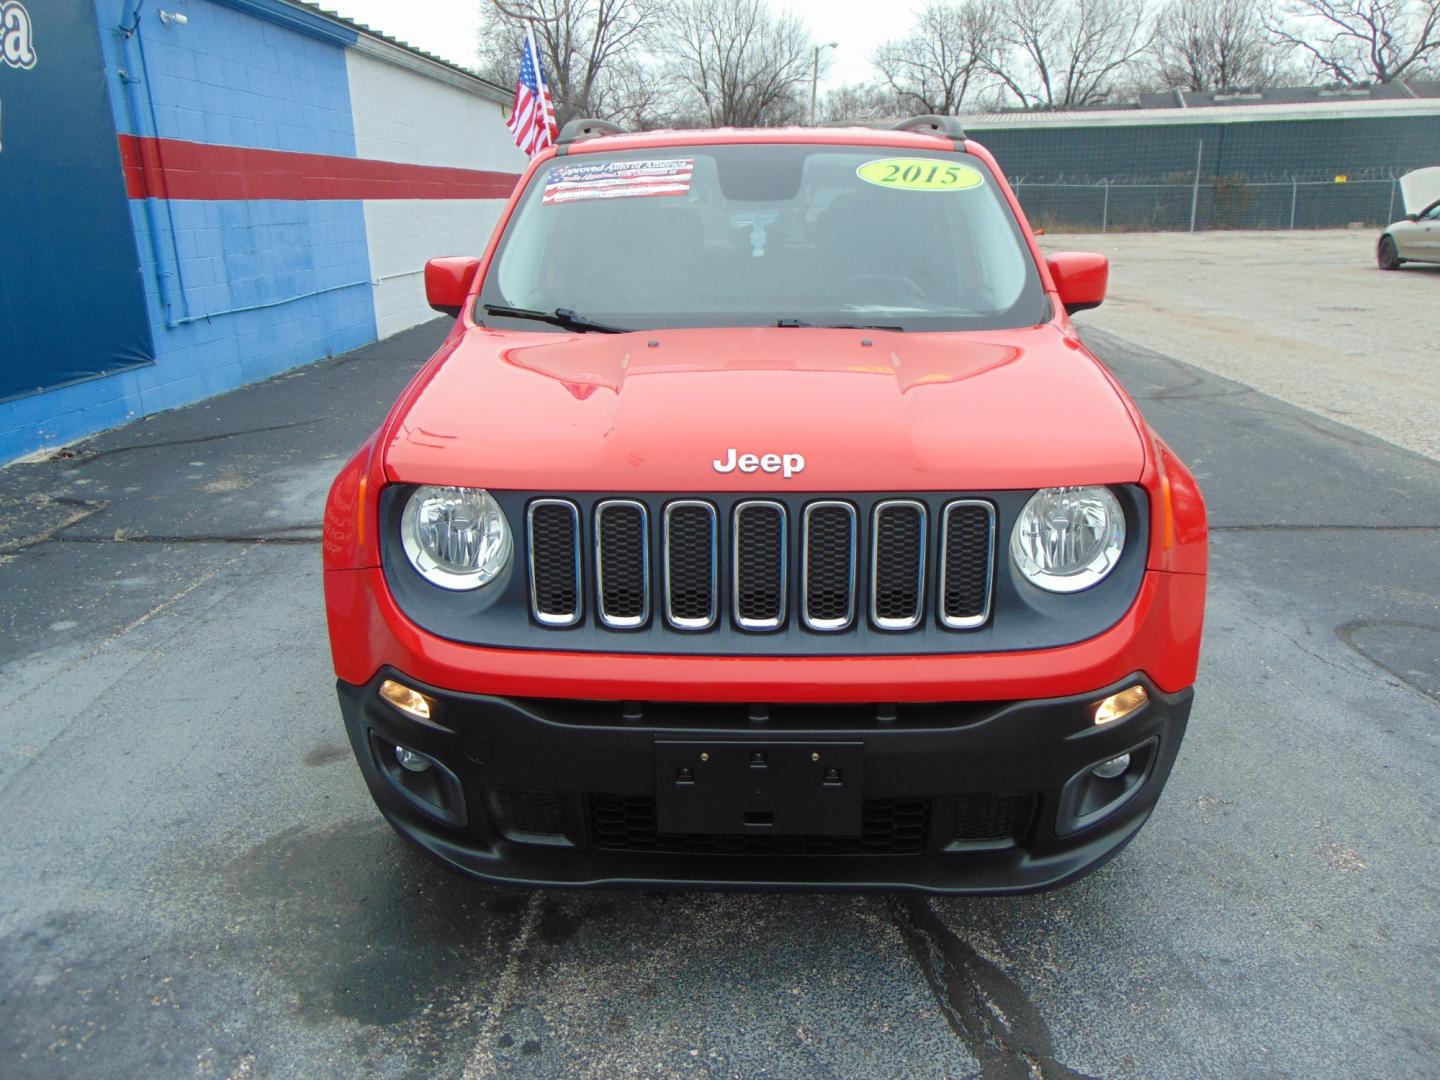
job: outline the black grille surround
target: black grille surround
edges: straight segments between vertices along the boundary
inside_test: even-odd
[[[568,493],[491,490],[514,531],[515,560],[492,584],[466,593],[439,589],[413,571],[399,541],[401,515],[413,486],[396,484],[381,491],[381,556],[389,591],[402,613],[421,628],[444,639],[502,649],[652,654],[778,657],[959,654],[1053,648],[1089,639],[1118,622],[1133,603],[1145,572],[1149,510],[1143,489],[1130,485],[1111,486],[1126,515],[1127,541],[1118,566],[1104,581],[1080,594],[1048,594],[1023,581],[1010,563],[1007,546],[1015,521],[1032,490],[856,493]],[[884,581],[896,585],[883,610],[912,614],[919,598],[920,618],[910,629],[877,625],[872,608],[876,507],[899,503],[919,503],[924,514],[881,515],[889,544],[899,535],[908,546],[923,515],[923,568],[910,556],[883,557]],[[538,507],[553,500],[572,506],[579,530],[578,614],[566,624],[557,615],[575,574],[559,513]],[[736,618],[736,511],[743,503],[777,510],[739,514],[747,540],[745,593],[742,606],[753,625],[743,627]],[[781,524],[783,563],[774,558],[775,526]],[[538,608],[531,581],[552,599],[548,608]],[[707,553],[705,528],[714,511],[713,547]],[[605,554],[602,532],[618,545]],[[921,591],[907,585],[913,570]],[[853,564],[845,539],[853,535]]]

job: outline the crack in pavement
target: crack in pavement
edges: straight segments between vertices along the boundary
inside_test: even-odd
[[[27,499],[19,505],[27,508],[40,509],[53,505],[67,508],[65,519],[29,535],[9,540],[0,539],[0,554],[21,551],[54,538],[59,531],[73,526],[85,521],[108,508],[110,504],[105,500],[92,500],[43,495]]]
[[[323,539],[319,536],[290,536],[267,534],[208,534],[186,535],[143,534],[131,536],[122,534],[111,536],[87,535],[58,535],[50,538],[52,542],[87,544],[257,544],[265,545],[286,544],[319,544]],[[302,526],[295,529],[313,528],[318,532],[319,526]]]
[[[527,901],[516,937],[507,955],[493,996],[487,1006],[485,1019],[462,1073],[462,1080],[476,1080],[481,1077],[495,1076],[498,1070],[494,1057],[494,1047],[497,1031],[508,1009],[515,1004],[521,987],[520,981],[521,969],[531,950],[531,944],[544,914],[544,894],[537,889],[532,891]]]
[[[265,426],[181,439],[138,444],[99,450],[62,448],[45,460],[65,462],[68,469],[77,469],[103,458],[135,451],[202,444],[249,435],[283,431],[324,422],[335,418],[331,417],[319,417],[277,425]]]
[[[1336,628],[1334,632],[1345,645],[1368,662],[1377,666],[1416,691],[1435,701],[1440,701],[1440,695],[1416,679],[1413,672],[1401,670],[1364,645],[1358,638],[1364,631],[1379,629],[1405,630],[1440,635],[1440,626],[1412,621],[1377,618],[1358,618],[1350,621]]]
[[[891,916],[905,943],[926,978],[944,1017],[975,1059],[985,1080],[1091,1080],[1055,1059],[1052,1038],[1043,1017],[1018,983],[945,926],[927,901],[917,896],[890,897]]]

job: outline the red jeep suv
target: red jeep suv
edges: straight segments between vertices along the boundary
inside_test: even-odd
[[[1067,315],[1102,302],[1109,268],[1099,254],[1043,254],[996,162],[950,118],[921,117],[894,128],[625,133],[600,121],[575,121],[525,171],[482,258],[436,258],[425,267],[429,304],[455,319],[447,338],[333,485],[324,519],[325,594],[340,704],[360,769],[385,818],[405,837],[448,867],[492,881],[573,885],[908,888],[957,893],[1013,892],[1059,886],[1102,864],[1136,834],[1153,809],[1182,742],[1196,672],[1206,585],[1206,517],[1196,482],[1079,338]]]

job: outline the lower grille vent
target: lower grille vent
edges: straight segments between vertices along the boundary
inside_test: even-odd
[[[604,850],[709,854],[841,855],[864,854],[914,854],[924,852],[929,835],[930,800],[910,799],[867,800],[863,804],[860,836],[832,836],[745,834],[662,834],[657,831],[654,798],[639,796],[591,795],[588,800],[591,845]]]
[[[984,794],[963,796],[956,799],[952,826],[954,842],[962,845],[1009,846],[1020,841],[1030,822],[1037,799],[1033,793],[997,795]]]
[[[565,833],[564,814],[560,794],[551,791],[528,789],[502,789],[495,792],[496,801],[507,832],[535,836],[559,836]]]

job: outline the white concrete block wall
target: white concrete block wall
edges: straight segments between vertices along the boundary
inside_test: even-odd
[[[382,338],[436,316],[426,303],[423,285],[423,267],[426,260],[436,256],[482,254],[504,203],[500,200],[368,200],[363,204],[374,291],[375,315],[378,335]]]
[[[356,50],[348,51],[347,61],[357,158],[517,174],[523,170],[528,160],[515,146],[505,125],[501,103]],[[424,300],[423,264],[434,255],[482,254],[505,200],[365,200],[364,209],[378,334],[384,337],[435,316]]]

